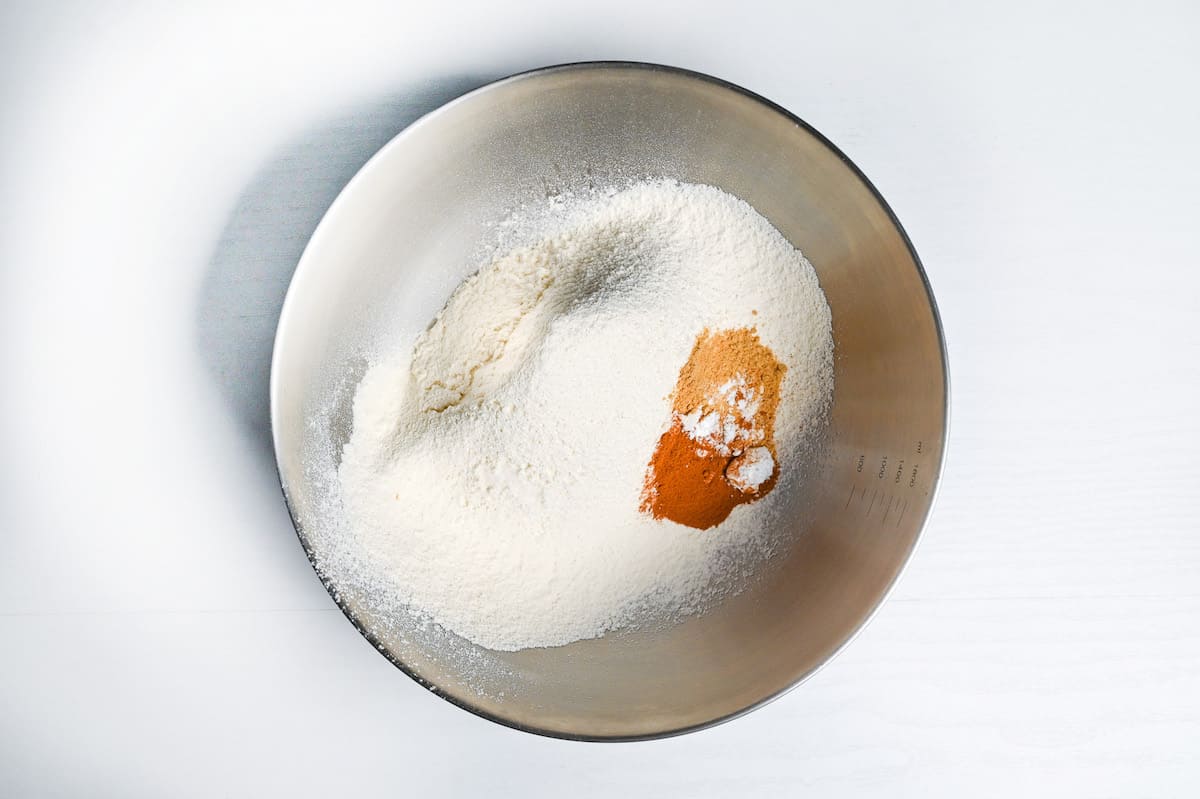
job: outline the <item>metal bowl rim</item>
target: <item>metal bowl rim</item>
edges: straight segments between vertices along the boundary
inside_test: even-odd
[[[310,563],[331,598],[355,629],[386,659],[421,686],[454,705],[480,717],[513,729],[556,739],[597,742],[624,742],[665,739],[713,727],[743,716],[787,694],[811,678],[836,658],[872,621],[910,563],[936,503],[945,466],[950,420],[950,384],[948,355],[941,317],[924,267],[905,229],[876,187],[849,157],[810,124],[776,103],[741,86],[698,71],[655,63],[613,60],[563,63],[519,72],[482,85],[419,117],[381,147],[354,175],[323,214],[300,258],[285,294],[273,343],[269,388],[271,433],[277,477],[294,529]],[[871,609],[840,644],[818,664],[781,689],[731,713],[696,724],[635,735],[596,735],[536,727],[488,711],[463,698],[445,693],[395,655],[363,625],[341,599],[331,582],[321,573],[296,514],[282,472],[276,420],[279,391],[277,364],[297,280],[301,278],[310,252],[331,217],[366,173],[392,149],[401,145],[411,132],[477,95],[511,83],[563,72],[581,72],[606,69],[615,69],[667,73],[713,85],[755,101],[802,128],[843,162],[874,197],[901,237],[921,279],[936,330],[942,366],[944,406],[942,410],[941,455],[933,478],[930,501],[912,542],[893,577]]]

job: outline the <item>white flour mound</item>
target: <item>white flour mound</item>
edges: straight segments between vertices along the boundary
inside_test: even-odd
[[[804,454],[805,433],[822,419],[832,391],[832,341],[829,309],[811,265],[747,203],[711,187],[656,180],[562,202],[538,239],[487,265],[460,285],[436,319],[409,350],[372,366],[356,391],[352,432],[337,476],[354,544],[396,601],[483,647],[499,650],[561,645],[653,618],[698,612],[732,584],[729,564],[766,552],[764,532]],[[646,466],[670,416],[670,393],[700,331],[751,326],[787,367],[775,425],[781,483],[762,501],[737,507],[723,524],[703,532],[638,512]]]

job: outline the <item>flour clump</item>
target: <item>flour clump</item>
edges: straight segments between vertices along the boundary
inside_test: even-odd
[[[413,612],[482,646],[499,650],[560,645],[644,622],[694,614],[740,586],[728,567],[768,556],[770,520],[821,424],[832,394],[831,314],[812,267],[784,237],[743,201],[709,186],[650,181],[559,200],[534,236],[493,259],[459,285],[435,319],[410,345],[375,360],[356,390],[352,431],[337,474],[349,537],[373,581]],[[734,497],[709,515],[677,511],[701,480],[712,498]],[[668,496],[673,485],[684,486],[685,497]]]

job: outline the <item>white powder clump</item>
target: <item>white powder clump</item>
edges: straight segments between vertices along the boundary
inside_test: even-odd
[[[706,397],[704,404],[680,416],[681,428],[694,440],[703,444],[722,455],[742,454],[732,446],[736,440],[761,442],[766,434],[754,426],[754,419],[760,407],[760,399],[755,390],[748,385],[744,375],[740,374],[717,388],[715,392]],[[764,479],[746,486],[756,488]],[[727,411],[707,410],[715,407],[724,407]],[[761,462],[761,456],[757,456],[756,462]],[[763,449],[770,458],[769,450]]]
[[[729,482],[740,491],[747,493],[754,492],[761,485],[769,479],[773,472],[775,463],[769,449],[765,447],[751,447],[732,462],[726,473]]]
[[[371,585],[384,585],[397,603],[482,646],[498,650],[561,645],[655,618],[694,614],[737,585],[725,572],[732,561],[760,558],[768,551],[765,532],[832,394],[832,344],[829,310],[812,267],[791,244],[747,204],[712,187],[652,180],[562,203],[539,236],[487,265],[460,285],[430,326],[409,348],[371,366],[356,391],[352,434],[344,449],[338,477],[352,542],[372,571]],[[702,531],[650,517],[639,510],[644,472],[670,413],[670,393],[698,335],[705,329],[751,327],[786,367],[774,431],[782,487],[759,502],[739,507],[718,527]],[[735,478],[752,490],[775,469],[769,451],[759,446],[742,454]],[[687,420],[694,438],[726,436],[726,420],[712,414]],[[758,399],[741,384],[720,387],[744,415],[753,415]]]

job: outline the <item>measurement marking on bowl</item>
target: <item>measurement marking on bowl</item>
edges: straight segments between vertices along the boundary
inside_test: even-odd
[[[866,453],[855,454],[851,460],[858,478],[856,484],[851,486],[844,508],[848,509],[856,500],[868,519],[874,512],[877,503],[881,508],[879,524],[884,527],[891,518],[893,528],[899,528],[902,524],[910,504],[908,496],[914,489],[924,496],[930,492],[919,478],[923,473],[921,455],[925,454],[924,441],[916,440],[909,451],[900,456],[893,452],[879,455],[878,466],[868,465]],[[881,487],[873,489],[868,500],[868,487],[864,482],[879,483]],[[892,493],[884,489],[885,485],[893,489]]]

